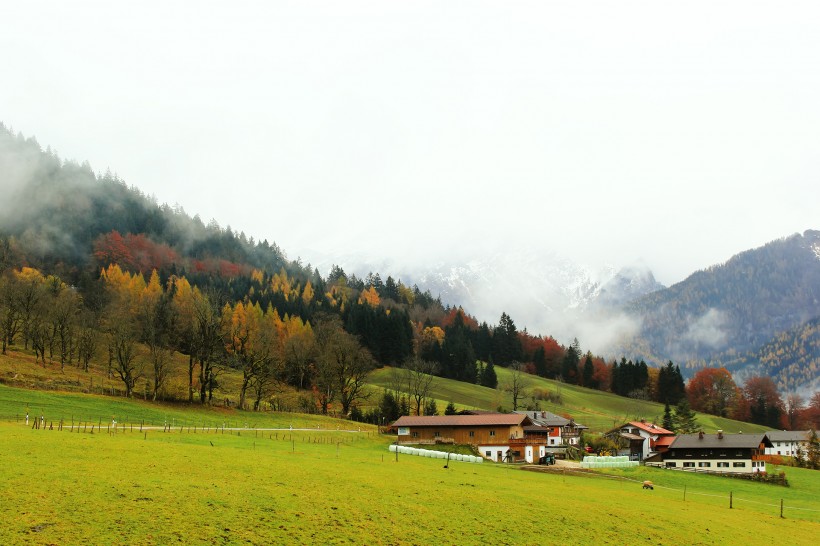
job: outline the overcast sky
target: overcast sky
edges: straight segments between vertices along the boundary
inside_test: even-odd
[[[146,193],[254,237],[277,242],[290,257],[316,263],[321,253],[359,253],[420,261],[481,254],[488,247],[508,242],[540,252],[552,249],[587,265],[645,263],[665,285],[677,282],[693,272],[780,237],[820,227],[820,5],[816,2],[418,2],[303,1],[215,2],[27,2],[0,0],[0,120],[67,158],[89,161],[98,173],[110,169]]]

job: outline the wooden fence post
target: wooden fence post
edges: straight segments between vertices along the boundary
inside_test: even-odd
[[[730,495],[729,497],[730,503],[729,508],[732,509],[733,507],[733,502],[732,491],[730,491]]]

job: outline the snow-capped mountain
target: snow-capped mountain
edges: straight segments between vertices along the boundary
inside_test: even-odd
[[[615,306],[663,287],[646,267],[630,267],[619,270],[612,266],[596,268],[581,264],[552,252],[539,253],[504,249],[462,261],[456,258],[424,264],[355,255],[324,255],[316,265],[323,274],[335,264],[363,279],[370,272],[381,274],[382,281],[389,275],[409,286],[416,285],[451,306],[461,306],[470,314],[491,325],[496,325],[503,311],[511,316],[520,330],[527,329],[532,335],[549,335],[567,344],[577,337],[594,350],[605,350],[611,335],[620,335],[625,321],[609,312]]]

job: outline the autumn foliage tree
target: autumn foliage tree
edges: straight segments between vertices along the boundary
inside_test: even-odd
[[[777,429],[783,427],[782,419],[784,412],[784,406],[783,401],[772,379],[764,376],[756,376],[748,379],[745,383],[742,391],[749,408],[749,418],[751,422]]]
[[[731,375],[725,368],[702,368],[689,381],[686,391],[691,406],[694,410],[723,417],[727,417],[732,414],[736,406],[740,392]]]

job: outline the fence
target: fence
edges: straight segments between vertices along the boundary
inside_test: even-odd
[[[796,511],[800,513],[812,512],[820,514],[820,509],[803,507],[785,504],[785,498],[776,498],[771,502],[763,502],[735,496],[732,490],[724,495],[699,492],[684,486],[684,489],[660,485],[653,483],[653,487],[657,489],[680,493],[683,501],[691,501],[693,497],[706,497],[716,499],[723,499],[727,508],[732,509],[737,508],[739,503],[745,503],[774,508],[773,512],[777,512],[782,519],[788,511]],[[643,479],[639,480],[622,476],[615,476],[585,469],[576,470],[564,467],[542,467],[524,467],[525,470],[577,476],[592,478],[607,479],[632,483],[639,485],[645,483]]]

